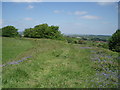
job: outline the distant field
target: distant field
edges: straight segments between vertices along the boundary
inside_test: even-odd
[[[110,51],[106,49],[94,47],[88,47],[87,45],[77,44],[69,44],[63,41],[59,41],[47,39],[21,39],[15,38],[17,39],[9,38],[3,38],[3,63],[6,64],[8,62],[20,60],[25,57],[27,57],[31,56],[31,57],[24,61],[16,64],[7,65],[3,67],[3,74],[2,72],[3,80],[3,87],[6,88],[87,88],[94,87],[92,88],[101,87],[114,88],[118,87],[118,77],[117,79],[118,71],[118,62],[117,64],[118,55],[117,53]]]
[[[68,35],[66,36],[75,37],[85,38],[89,40],[90,40],[94,38],[97,38],[108,41],[111,36],[109,35]]]

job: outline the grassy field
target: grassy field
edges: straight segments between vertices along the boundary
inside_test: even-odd
[[[20,38],[16,39],[18,38],[14,39],[16,38],[7,38],[3,37],[2,40],[3,40],[2,43],[2,47],[3,45],[2,50],[2,52],[3,56],[2,54],[3,61],[2,62],[3,64],[7,62],[11,61],[17,57],[18,56],[19,56],[24,52],[33,47],[33,45],[32,41],[23,39],[18,39]]]
[[[15,38],[17,39],[11,38],[5,38],[4,36],[3,41],[3,64],[5,64],[5,66],[1,68],[3,69],[2,76],[3,80],[2,78],[3,85],[2,83],[3,88],[88,88],[92,87],[95,88],[102,87],[113,88],[117,88],[119,83],[118,82],[118,64],[117,62],[118,58],[118,54],[114,52],[110,51],[106,49],[94,47],[88,47],[87,45],[77,44],[69,44],[66,42],[47,39],[23,39]],[[10,64],[10,62],[14,62],[19,60],[22,60],[24,61],[19,62]],[[24,59],[22,58],[26,58],[26,60],[23,60]]]
[[[0,66],[2,63],[2,38],[0,36]],[[2,68],[0,68],[0,89],[2,86]],[[1,35],[1,30],[0,33]]]

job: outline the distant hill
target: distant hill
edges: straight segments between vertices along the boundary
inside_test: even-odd
[[[111,36],[109,35],[80,35],[75,34],[71,35],[66,35],[66,36],[79,38],[86,38],[88,40],[94,39],[105,40],[107,41]]]

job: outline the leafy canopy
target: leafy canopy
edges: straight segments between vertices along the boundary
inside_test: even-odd
[[[17,31],[19,30],[17,29],[13,26],[5,26],[7,27],[3,27],[2,30],[2,36],[9,37],[14,37],[19,35]]]
[[[36,38],[43,38],[56,39],[61,39],[59,40],[63,39],[63,36],[59,30],[59,28],[60,27],[56,26],[51,25],[53,26],[48,26],[48,24],[39,24],[41,25],[37,25],[33,28],[31,28],[25,29],[24,34],[25,37]]]
[[[118,29],[112,36],[109,40],[108,46],[109,44],[109,49],[113,51],[120,52],[120,30]]]

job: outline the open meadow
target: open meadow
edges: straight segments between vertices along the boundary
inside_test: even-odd
[[[57,2],[52,2],[45,0],[3,0],[0,4],[2,14],[0,20],[0,43],[2,47],[0,47],[1,51],[0,52],[0,74],[3,74],[0,77],[1,83],[0,81],[0,86],[3,90],[6,89],[14,89],[12,88],[22,89],[46,88],[50,89],[55,88],[67,88],[65,89],[74,88],[99,88],[120,89],[120,73],[119,75],[120,69],[120,26],[118,20],[120,20],[119,13],[120,15],[120,2],[115,2],[119,0],[114,0],[110,2],[106,0],[106,2],[100,2],[100,0],[92,2],[78,2],[81,0],[57,0]]]
[[[89,46],[85,44],[73,44],[63,41],[48,39],[44,39],[16,38],[12,38],[4,37],[2,38],[3,42],[2,45],[3,51],[2,49],[3,58],[1,67],[2,69],[2,84],[3,88],[100,88],[117,88],[120,83],[118,81],[118,63],[117,61],[120,57],[118,59],[118,53],[110,51],[110,50],[102,48]]]

